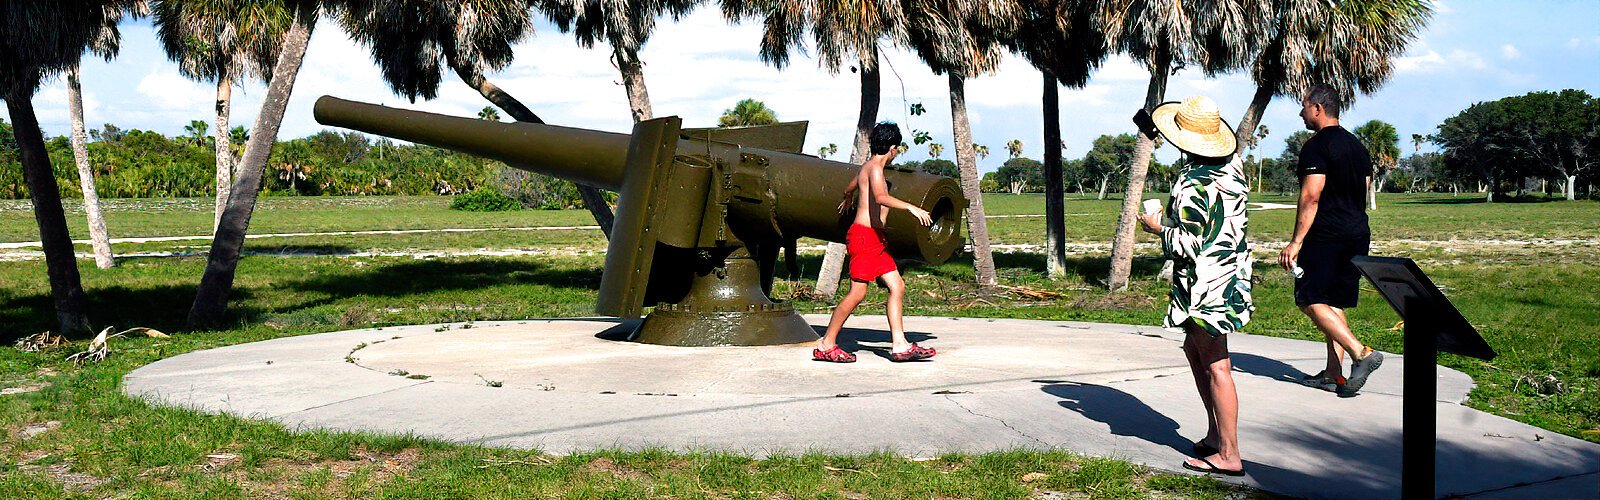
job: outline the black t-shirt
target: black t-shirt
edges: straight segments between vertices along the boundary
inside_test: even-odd
[[[1302,181],[1309,175],[1325,175],[1326,179],[1319,201],[1318,209],[1311,227],[1307,234],[1307,240],[1332,240],[1371,235],[1365,210],[1367,179],[1373,172],[1372,162],[1366,149],[1357,137],[1341,126],[1329,126],[1318,131],[1304,145],[1300,154],[1297,174]]]

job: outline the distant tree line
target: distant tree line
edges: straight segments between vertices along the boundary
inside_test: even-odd
[[[261,194],[272,196],[318,195],[337,196],[456,194],[480,188],[494,188],[532,208],[562,209],[582,207],[576,185],[567,181],[514,169],[496,161],[424,145],[400,145],[381,137],[376,141],[361,133],[326,130],[310,136],[273,144],[262,185]],[[123,130],[111,124],[90,131],[87,148],[101,197],[135,198],[152,197],[206,197],[215,194],[214,139],[206,134],[206,122],[198,121],[186,128],[190,135],[172,137],[144,130]],[[0,120],[0,199],[22,199],[29,194],[21,173],[18,153],[7,124]],[[57,136],[45,141],[63,198],[81,198],[69,137]],[[249,134],[242,126],[231,131],[233,151],[242,150]]]

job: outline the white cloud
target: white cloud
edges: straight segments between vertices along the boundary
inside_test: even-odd
[[[1506,44],[1501,47],[1502,57],[1509,60],[1517,59],[1521,57],[1520,51],[1514,45]]]
[[[207,109],[207,103],[215,98],[214,88],[207,88],[178,74],[174,68],[169,67],[152,71],[140,80],[136,87],[136,91],[145,96],[148,103],[153,105],[156,109],[166,111],[195,111]]]
[[[1407,56],[1395,59],[1395,69],[1401,73],[1424,73],[1462,69],[1480,70],[1487,69],[1488,65],[1482,56],[1474,52],[1459,49],[1451,51],[1448,55],[1441,55],[1432,49],[1419,56]]]

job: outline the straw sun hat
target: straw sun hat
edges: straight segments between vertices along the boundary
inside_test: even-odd
[[[1167,102],[1157,106],[1150,114],[1157,128],[1166,140],[1187,153],[1207,157],[1226,157],[1236,153],[1237,141],[1232,128],[1220,116],[1216,103],[1206,96],[1192,96],[1181,102]]]

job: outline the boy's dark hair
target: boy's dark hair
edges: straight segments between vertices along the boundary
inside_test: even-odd
[[[1315,84],[1308,91],[1305,98],[1308,103],[1320,105],[1323,108],[1325,113],[1336,119],[1340,117],[1340,113],[1344,104],[1338,91],[1330,85],[1326,84]]]
[[[879,122],[870,133],[870,150],[873,155],[879,155],[886,154],[892,149],[898,147],[902,140],[902,137],[898,126],[892,122]]]

